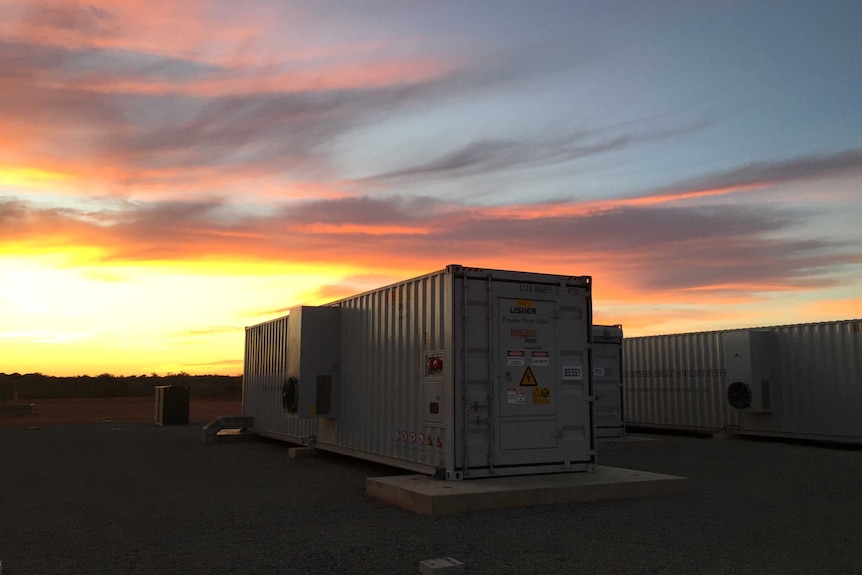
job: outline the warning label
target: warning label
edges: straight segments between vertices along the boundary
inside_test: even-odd
[[[537,386],[537,381],[530,367],[527,367],[520,381],[520,386]]]
[[[507,403],[512,404],[521,404],[525,403],[526,399],[526,392],[524,388],[519,387],[517,388],[511,387],[507,389]]]
[[[525,354],[523,350],[507,350],[507,366],[525,366]]]
[[[537,404],[546,404],[550,402],[550,392],[549,388],[545,387],[537,387],[532,390],[532,403]]]
[[[537,351],[535,350],[531,352],[532,358],[532,366],[538,366],[545,367],[549,365],[549,351]]]

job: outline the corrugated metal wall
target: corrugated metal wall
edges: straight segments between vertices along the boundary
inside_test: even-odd
[[[451,354],[450,334],[452,299],[450,276],[441,273],[426,276],[376,291],[345,299],[335,304],[342,308],[344,377],[341,388],[337,421],[339,445],[347,448],[435,466],[440,462],[442,438],[445,425],[431,426],[424,423],[422,374],[424,350],[444,350]],[[453,364],[451,357],[444,357],[444,364],[450,368]]]
[[[623,351],[625,370],[625,399],[626,423],[636,425],[652,425],[693,429],[717,429],[737,423],[737,415],[726,401],[720,332],[705,332],[662,336],[623,338]]]
[[[862,417],[858,414],[862,401],[862,320],[841,321],[758,328],[770,330],[775,338],[776,373],[772,387],[773,411],[768,413],[750,413],[737,411],[727,403],[725,366],[722,345],[722,331],[629,338],[624,340],[626,423],[631,425],[717,431],[728,426],[738,426],[741,433],[841,441],[862,441]]]
[[[287,377],[287,367],[288,317],[283,317],[246,329],[245,357],[243,387],[242,413],[246,416],[253,416],[256,428],[266,433],[293,437],[299,439],[316,435],[316,421],[312,418],[287,417],[282,404],[282,387]]]
[[[335,391],[336,408],[333,418],[296,417],[287,413],[282,405],[282,386],[288,375],[287,354],[289,316],[247,328],[243,390],[243,415],[254,416],[254,431],[267,435],[326,446],[412,462],[432,469],[442,463],[444,436],[451,422],[429,425],[423,421],[423,351],[444,350],[451,355],[451,325],[452,303],[451,275],[439,272],[335,302],[329,306],[341,308],[342,341],[340,375]],[[452,369],[452,357],[447,355],[443,362]],[[450,418],[452,401],[444,404]],[[451,372],[445,380],[451,390]]]
[[[782,432],[840,439],[852,438],[862,440],[862,320],[784,326],[773,328],[779,344],[779,389],[777,393],[780,402],[776,411]]]

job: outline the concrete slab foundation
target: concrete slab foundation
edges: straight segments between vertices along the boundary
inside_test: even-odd
[[[288,457],[296,459],[309,459],[314,457],[314,449],[310,447],[292,447],[288,449]]]
[[[371,478],[366,479],[366,494],[410,511],[425,515],[433,516],[500,508],[547,504],[562,504],[576,502],[637,497],[670,496],[687,491],[687,478],[614,467],[599,466],[595,473],[567,473],[451,481],[436,480],[424,475],[411,475]]]
[[[419,563],[419,571],[421,575],[456,575],[465,573],[464,564],[456,559],[449,557],[444,558],[428,559]]]
[[[240,429],[222,429],[216,433],[216,437],[215,442],[219,443],[223,443],[247,441],[257,440],[259,438],[256,434]]]
[[[252,427],[253,422],[253,418],[248,416],[221,416],[207,423],[201,430],[201,439],[204,444],[217,442],[225,436],[220,432],[231,429],[238,430],[243,432]]]

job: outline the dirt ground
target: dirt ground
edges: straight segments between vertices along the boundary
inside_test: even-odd
[[[99,398],[35,400],[33,414],[20,414],[4,413],[0,409],[0,428],[24,428],[63,424],[118,422],[155,422],[155,398],[145,397],[132,397],[130,398]],[[241,400],[191,398],[189,408],[189,423],[205,423],[219,416],[228,415],[241,415]],[[32,402],[21,399],[18,403],[27,404]]]

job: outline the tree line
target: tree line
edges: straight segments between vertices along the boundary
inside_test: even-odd
[[[141,397],[152,396],[157,386],[189,386],[190,397],[237,399],[241,397],[242,383],[242,376],[210,375],[192,375],[182,372],[175,374],[159,375],[155,374],[145,375],[120,376],[104,373],[97,376],[50,376],[39,373],[13,374],[0,373],[0,402],[8,401],[17,396],[21,400],[44,399],[79,398]]]

